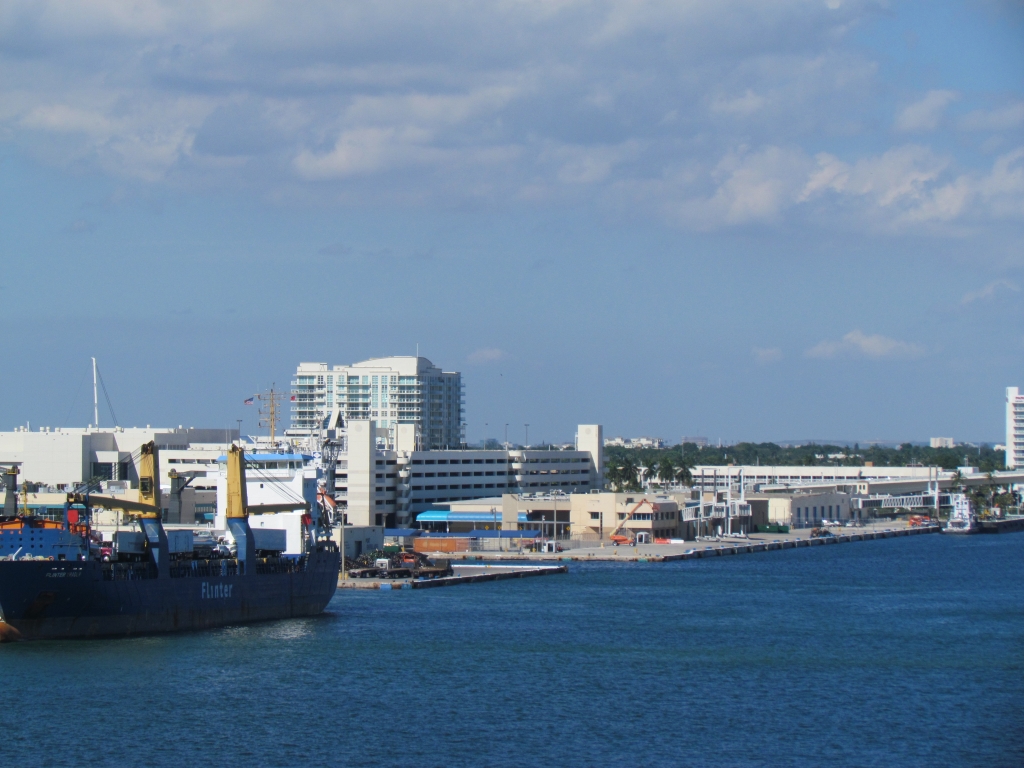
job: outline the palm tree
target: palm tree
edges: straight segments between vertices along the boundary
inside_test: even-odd
[[[636,492],[642,490],[640,479],[640,468],[635,460],[631,457],[625,457],[622,465],[624,476],[622,490]]]
[[[638,479],[638,468],[630,457],[620,457],[610,456],[606,462],[605,478],[615,491],[640,491],[640,486]]]
[[[692,474],[689,465],[684,460],[676,469],[676,475],[679,482],[683,485],[688,486],[692,486],[693,482]]]
[[[675,477],[677,473],[677,468],[670,455],[667,454],[659,460],[657,467],[657,478],[668,485]]]
[[[618,489],[624,484],[625,478],[624,469],[622,465],[622,460],[616,457],[609,456],[605,464],[605,479],[613,489]]]

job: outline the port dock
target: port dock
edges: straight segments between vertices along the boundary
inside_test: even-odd
[[[1015,518],[991,520],[980,520],[980,525],[981,533],[1001,533],[1024,532],[1024,517],[1015,517]]]
[[[659,544],[644,544],[633,546],[599,546],[568,548],[558,553],[545,553],[510,551],[497,551],[457,553],[448,553],[446,557],[468,561],[502,561],[517,560],[570,562],[574,561],[593,562],[600,561],[623,562],[665,562],[819,546],[937,533],[942,532],[938,525],[925,526],[876,529],[859,529],[820,538],[809,538],[807,530],[788,533],[752,534],[744,538],[705,539],[681,543]]]
[[[454,572],[451,576],[447,576],[424,579],[399,579],[357,578],[339,579],[338,584],[339,589],[371,589],[381,590],[404,589],[426,589],[475,583],[560,574],[566,573],[569,568],[565,565],[504,565],[490,563],[477,565],[460,564],[451,566]]]

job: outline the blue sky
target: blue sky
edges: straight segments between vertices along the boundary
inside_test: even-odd
[[[780,0],[776,2],[461,2],[327,3],[11,2],[0,8],[0,308],[7,354],[0,375],[0,427],[81,425],[89,421],[88,360],[97,355],[120,423],[256,427],[241,399],[272,382],[286,386],[299,360],[346,363],[377,355],[421,353],[466,378],[468,438],[501,437],[508,422],[512,439],[568,440],[579,422],[602,422],[609,434],[701,435],[728,440],[1002,438],[1004,386],[1024,383],[1024,9],[1019,2],[925,3]]]

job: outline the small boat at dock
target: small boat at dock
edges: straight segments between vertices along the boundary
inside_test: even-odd
[[[943,533],[966,534],[978,533],[981,529],[977,517],[972,510],[970,502],[965,494],[954,494],[952,498],[953,508],[946,526],[942,529]]]

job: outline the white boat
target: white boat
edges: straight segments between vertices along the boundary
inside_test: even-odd
[[[977,519],[972,510],[970,502],[965,494],[954,494],[951,499],[953,503],[953,508],[946,525],[943,529],[943,533],[971,534],[979,532],[980,528]]]

